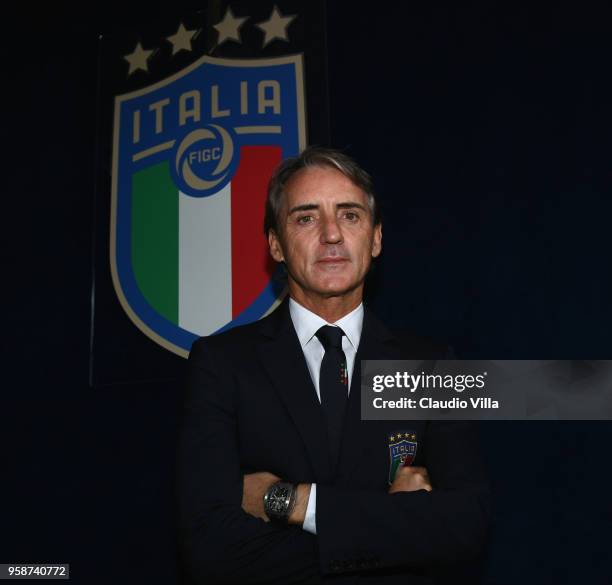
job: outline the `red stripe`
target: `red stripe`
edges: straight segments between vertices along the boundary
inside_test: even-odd
[[[233,318],[238,315],[251,304],[267,285],[276,266],[269,254],[267,241],[263,233],[264,208],[268,182],[273,170],[282,159],[282,147],[270,146],[241,146],[239,167],[231,182],[232,277],[232,298]]]

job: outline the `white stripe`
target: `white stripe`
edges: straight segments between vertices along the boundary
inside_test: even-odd
[[[232,320],[231,243],[231,183],[211,197],[197,198],[179,192],[179,326],[198,335],[209,335]]]

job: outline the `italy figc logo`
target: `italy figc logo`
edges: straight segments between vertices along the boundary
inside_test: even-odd
[[[302,55],[268,59],[236,60],[204,57],[171,77],[153,85],[115,98],[110,249],[111,269],[116,294],[130,319],[148,336],[174,353],[186,356],[195,338],[258,319],[276,306],[279,293],[272,281],[273,269],[262,227],[267,183],[275,166],[284,158],[298,154],[306,145]]]

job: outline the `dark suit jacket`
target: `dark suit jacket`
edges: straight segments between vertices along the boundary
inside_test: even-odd
[[[419,338],[393,335],[366,309],[352,380],[340,459],[337,469],[331,467],[322,411],[285,301],[274,313],[259,322],[196,341],[190,354],[185,415],[179,458],[180,537],[185,567],[196,583],[316,583],[330,581],[345,583],[429,583],[428,567],[477,555],[484,541],[487,521],[487,488],[472,426],[464,422],[362,421],[360,414],[360,359],[432,359],[444,357],[445,348]],[[317,483],[316,536],[298,527],[278,527],[246,514],[241,508],[243,473],[267,471],[293,482]],[[418,449],[414,465],[426,466],[435,490],[388,495],[389,456],[388,436],[400,430],[417,434]]]

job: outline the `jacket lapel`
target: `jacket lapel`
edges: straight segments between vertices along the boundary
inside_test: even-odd
[[[308,369],[302,349],[290,317],[288,301],[286,299],[273,314],[261,321],[262,342],[258,344],[259,357],[277,393],[284,404],[306,447],[315,474],[316,482],[328,483],[331,479],[332,473],[325,421]]]

